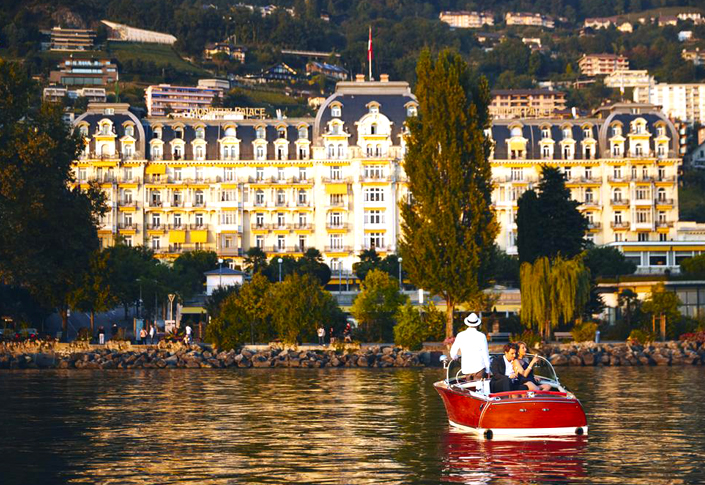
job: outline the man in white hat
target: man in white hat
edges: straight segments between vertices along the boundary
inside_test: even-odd
[[[488,376],[490,371],[490,363],[487,339],[486,336],[477,329],[481,323],[481,318],[475,313],[471,313],[463,322],[469,327],[463,331],[458,333],[450,351],[450,356],[453,360],[457,359],[459,350],[462,356],[461,370],[468,380],[477,380],[482,379]]]

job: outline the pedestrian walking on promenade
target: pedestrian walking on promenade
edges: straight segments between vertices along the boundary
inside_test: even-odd
[[[103,326],[100,326],[98,330],[98,334],[99,342],[100,345],[104,345],[105,343],[105,330]]]
[[[112,324],[111,331],[111,338],[113,338],[113,339],[117,336],[118,330],[118,326],[115,322]]]
[[[191,326],[187,324],[185,328],[186,335],[185,338],[186,343],[189,345],[192,343],[192,328]]]
[[[147,332],[145,328],[143,327],[142,327],[139,334],[140,342],[140,343],[145,344],[146,344]]]
[[[149,334],[150,340],[150,344],[154,344],[155,335],[156,333],[155,329],[155,325],[151,325],[150,327]]]
[[[319,341],[319,345],[325,345],[325,334],[326,334],[325,330],[323,326],[320,326],[317,331],[317,333]]]

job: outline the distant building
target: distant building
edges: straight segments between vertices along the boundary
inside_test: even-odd
[[[565,93],[546,89],[514,89],[512,90],[492,90],[491,95],[492,99],[489,108],[489,112],[494,119],[506,119],[545,118],[551,117],[558,111],[565,110],[566,106]]]
[[[275,65],[270,68],[263,71],[256,77],[263,82],[282,81],[292,81],[298,78],[297,72],[286,64],[282,62]]]
[[[624,33],[632,33],[633,31],[633,27],[631,23],[626,21],[622,21],[624,22],[619,22],[617,25],[617,30],[618,30]]]
[[[516,12],[507,12],[505,16],[505,22],[507,26],[515,25],[540,27],[552,29],[556,26],[553,18],[538,13]]]
[[[701,167],[705,166],[705,143],[700,143],[698,147],[694,149],[691,155],[691,163],[696,166]]]
[[[50,50],[57,51],[77,51],[92,50],[94,47],[94,41],[96,36],[96,32],[92,30],[80,29],[64,29],[60,27],[53,27],[51,33]]]
[[[680,12],[676,17],[680,20],[685,21],[692,20],[695,24],[699,24],[703,22],[702,14],[699,12]]]
[[[175,86],[167,84],[161,84],[159,85],[152,85],[147,88],[145,92],[145,100],[149,116],[164,116],[170,113],[178,113],[188,111],[192,109],[210,107],[214,99],[222,95],[222,90],[220,89],[197,87]]]
[[[685,31],[680,31],[678,34],[678,39],[680,42],[684,42],[692,39],[693,37],[693,32],[691,31],[687,31],[683,30]]]
[[[653,76],[650,76],[647,70],[619,70],[607,75],[604,79],[604,85],[607,87],[617,89],[624,88],[647,87],[655,82]]]
[[[493,45],[501,42],[507,38],[504,34],[491,32],[477,32],[476,37],[477,41],[485,45]]]
[[[587,18],[584,20],[583,27],[586,28],[591,28],[595,30],[604,29],[608,28],[613,25],[616,21],[616,17],[597,17],[593,18]]]
[[[540,38],[536,37],[537,38],[522,37],[522,41],[525,45],[529,46],[532,51],[536,51],[541,50],[542,46],[542,43]]]
[[[682,57],[684,60],[692,62],[695,66],[705,65],[705,51],[701,52],[699,48],[695,48],[694,50],[689,50],[683,49],[682,53]]]
[[[645,102],[660,106],[663,111],[669,118],[689,123],[705,123],[705,84],[674,84],[660,83],[645,87],[638,87],[634,89],[633,96],[635,102]]]
[[[661,27],[672,25],[670,26],[676,26],[678,22],[678,17],[674,15],[661,15],[658,20],[658,25]]]
[[[103,103],[107,101],[107,93],[105,88],[85,87],[73,91],[69,91],[69,95],[71,98],[72,93],[75,93],[77,97],[86,98],[90,102],[99,103]]]
[[[243,46],[238,46],[227,43],[210,43],[212,44],[207,44],[204,50],[204,58],[207,60],[212,60],[215,55],[221,53],[227,55],[229,59],[235,60],[244,64],[246,60],[246,54],[247,48]]]
[[[451,28],[480,28],[485,25],[494,26],[494,12],[458,11],[442,11],[439,16],[441,22],[448,24]]]
[[[579,61],[579,66],[583,75],[590,77],[602,75],[608,75],[618,70],[629,70],[629,61],[624,55],[606,54],[597,54],[583,55]]]
[[[59,102],[63,100],[67,96],[68,90],[67,88],[60,86],[50,86],[43,89],[43,100],[49,102]]]
[[[173,35],[131,27],[126,25],[104,20],[100,21],[109,28],[109,39],[131,42],[151,43],[172,45],[176,42],[177,38]]]
[[[209,297],[216,290],[221,287],[241,286],[244,282],[245,275],[242,271],[234,270],[226,266],[221,268],[209,271],[204,273],[206,277],[206,293]]]
[[[78,86],[107,86],[115,83],[118,79],[118,66],[108,59],[78,59],[70,58],[65,60],[57,66],[58,70],[50,72],[49,79],[51,83],[60,84],[67,87]]]
[[[219,90],[226,91],[230,89],[230,81],[226,79],[200,79],[198,82],[197,87],[202,88],[221,89]]]
[[[317,74],[322,74],[327,77],[341,81],[344,81],[348,79],[349,75],[348,71],[342,67],[322,62],[312,61],[306,64],[306,71],[308,75]]]

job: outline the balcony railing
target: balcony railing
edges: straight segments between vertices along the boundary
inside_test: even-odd
[[[167,225],[163,223],[157,223],[151,222],[146,224],[148,230],[162,230],[166,229]]]
[[[661,228],[669,228],[673,227],[674,223],[671,221],[659,221],[656,223],[656,227]]]
[[[129,207],[138,208],[140,203],[136,200],[121,200],[117,202],[120,207]]]
[[[156,208],[157,207],[162,207],[163,205],[161,200],[149,200],[148,202],[148,206]]]
[[[598,200],[592,199],[590,200],[586,200],[581,203],[585,206],[592,207],[598,207],[601,205]]]
[[[672,175],[670,176],[666,176],[656,177],[655,181],[658,182],[675,182],[676,177]]]
[[[333,252],[336,253],[348,253],[352,252],[352,247],[350,246],[325,246],[324,248],[324,252],[329,253]]]
[[[172,224],[168,224],[168,229],[173,230],[185,230],[188,228],[187,224],[181,223],[176,224],[174,223],[170,223]]]
[[[660,199],[656,199],[656,205],[664,205],[673,206],[674,204],[674,199],[670,198],[658,198]]]
[[[309,207],[311,206],[311,202],[307,200],[305,201],[297,200],[296,206],[299,207]]]
[[[100,154],[95,152],[91,152],[88,157],[89,158],[95,160],[120,160],[120,154],[116,153],[112,154]]]
[[[612,221],[610,224],[612,229],[626,229],[629,227],[629,223],[627,222],[621,221],[623,222]]]
[[[190,223],[192,224],[188,224],[188,228],[191,230],[206,230],[208,229],[208,225],[206,224]]]
[[[280,247],[276,245],[271,246],[271,252],[280,254],[293,253],[301,253],[306,251],[310,247],[300,246],[288,246]]]
[[[337,230],[335,229],[342,230],[349,230],[349,226],[350,227],[348,223],[333,223],[330,222],[326,223],[326,229],[330,229]]]
[[[347,176],[349,177],[330,178],[332,177],[322,177],[322,182],[325,183],[334,183],[332,184],[345,183],[349,184],[353,181],[352,177]]]
[[[588,223],[588,229],[591,230],[596,230],[601,228],[601,223],[599,222],[592,222]]]
[[[307,224],[301,224],[297,223],[292,225],[292,229],[295,230],[311,230],[313,229],[313,225],[309,223]]]
[[[345,201],[328,201],[326,205],[328,207],[338,208],[342,208],[345,207],[346,203]]]
[[[626,206],[630,205],[630,200],[628,199],[611,199],[611,201],[610,202],[612,206]]]
[[[264,223],[260,224],[254,222],[255,223],[251,223],[251,229],[254,230],[271,230],[273,225]]]
[[[359,182],[391,182],[391,176],[389,175],[364,175],[364,174],[359,176]]]
[[[125,229],[136,230],[138,226],[137,223],[133,222],[121,222],[119,223],[118,224],[118,228],[121,229]]]
[[[118,183],[135,183],[139,184],[141,181],[141,177],[137,176],[127,177],[123,176],[119,176],[121,177],[118,177]]]
[[[287,205],[287,201],[285,200],[276,200],[274,203],[276,207],[286,207]]]

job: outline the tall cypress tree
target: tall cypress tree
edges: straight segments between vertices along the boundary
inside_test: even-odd
[[[488,109],[490,98],[488,83],[484,77],[475,78],[459,55],[444,50],[434,61],[428,51],[423,51],[417,65],[417,95],[419,103],[418,117],[407,120],[409,131],[404,169],[409,178],[410,200],[401,203],[402,223],[402,236],[399,244],[406,271],[414,284],[442,297],[447,305],[446,337],[453,336],[453,315],[455,307],[478,293],[487,281],[493,244],[499,228],[491,208],[491,170],[489,161],[490,143],[485,133],[490,124]]]
[[[518,229],[518,248],[520,261],[533,263],[538,257],[546,257],[552,260],[560,254],[564,259],[571,259],[582,251],[585,246],[584,236],[588,226],[587,219],[578,211],[579,202],[571,199],[570,191],[565,184],[565,178],[558,168],[543,165],[541,179],[538,185],[538,195],[533,191],[526,191],[518,201],[517,225]]]

